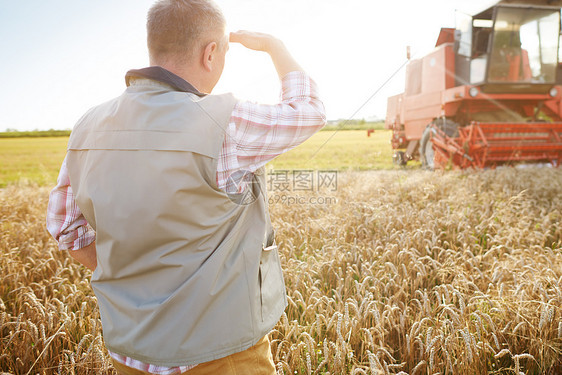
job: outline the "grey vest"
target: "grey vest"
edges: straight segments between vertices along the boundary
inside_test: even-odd
[[[269,222],[264,174],[257,176],[260,197],[251,204],[237,205],[216,184],[217,162],[235,100],[231,95],[197,97],[152,80],[138,79],[119,97],[92,109],[76,124],[69,141],[67,163],[72,188],[78,205],[88,222],[96,230],[97,266],[90,282],[98,300],[105,343],[110,351],[152,364],[170,366],[197,364],[223,357],[249,348],[273,328],[287,304],[279,257]]]

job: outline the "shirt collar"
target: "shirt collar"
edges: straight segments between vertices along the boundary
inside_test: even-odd
[[[151,66],[146,68],[129,70],[125,76],[126,85],[130,87],[130,82],[131,78],[144,78],[153,80],[167,84],[177,91],[192,93],[201,97],[207,95],[200,92],[191,84],[182,78],[171,72],[159,66]]]

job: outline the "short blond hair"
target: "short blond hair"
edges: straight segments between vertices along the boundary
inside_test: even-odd
[[[165,61],[171,59],[185,61],[191,58],[197,49],[213,41],[223,44],[221,36],[225,33],[226,21],[219,7],[211,0],[158,0],[150,9],[147,16],[147,45],[151,61]]]

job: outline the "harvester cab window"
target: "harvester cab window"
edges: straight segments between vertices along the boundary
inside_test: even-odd
[[[559,10],[545,9],[534,9],[498,7],[494,24],[492,48],[488,73],[488,82],[521,83],[554,83],[558,57],[558,51],[560,16]]]
[[[484,82],[486,74],[486,69],[488,58],[488,48],[492,34],[493,21],[490,16],[490,19],[475,18],[473,21],[473,38],[472,59],[470,63],[470,83],[475,84]]]
[[[473,45],[472,58],[477,58],[487,53],[489,41],[491,37],[492,32],[493,22],[491,19],[474,19],[473,24],[473,32],[474,36],[473,41]]]

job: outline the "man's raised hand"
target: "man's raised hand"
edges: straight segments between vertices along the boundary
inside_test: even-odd
[[[292,57],[282,41],[269,34],[241,30],[243,31],[231,32],[229,40],[234,43],[239,43],[245,47],[252,50],[265,52],[270,55],[280,78],[282,78],[288,73],[294,71],[302,71],[302,69],[296,61]]]
[[[279,40],[272,36],[268,34],[250,31],[240,30],[241,31],[231,32],[230,35],[230,42],[239,43],[245,47],[253,50],[266,52],[269,53],[275,48],[274,44],[282,44]]]

